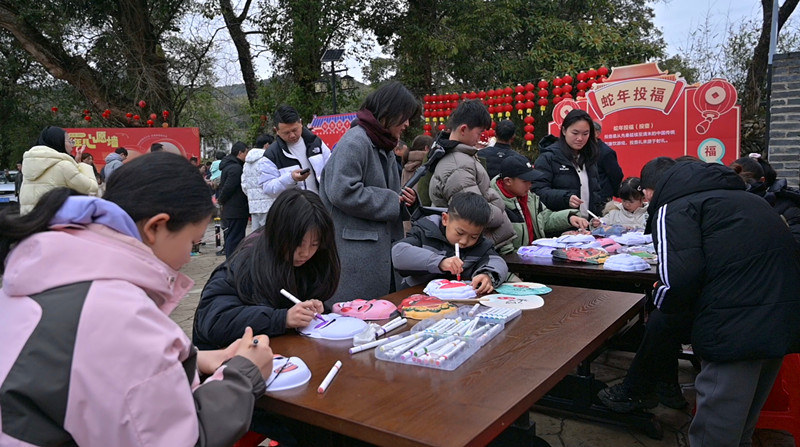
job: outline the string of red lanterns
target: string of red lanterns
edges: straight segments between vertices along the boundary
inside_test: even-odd
[[[438,131],[444,130],[446,121],[454,109],[458,107],[459,101],[480,99],[486,107],[492,120],[491,126],[483,136],[493,137],[497,119],[510,119],[514,109],[524,123],[526,146],[531,149],[535,138],[533,109],[538,104],[541,116],[551,103],[555,105],[565,99],[572,99],[575,91],[575,97],[585,97],[586,93],[594,84],[606,82],[609,70],[605,66],[580,72],[574,77],[568,73],[561,77],[556,77],[551,81],[542,78],[535,86],[531,81],[524,85],[518,84],[513,88],[509,86],[483,91],[464,92],[460,95],[455,93],[424,95],[424,113],[425,123],[423,127],[425,134],[431,136],[434,128]]]

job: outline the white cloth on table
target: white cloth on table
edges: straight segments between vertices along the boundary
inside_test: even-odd
[[[650,265],[645,260],[639,257],[625,253],[610,256],[605,261],[603,268],[608,270],[623,271],[628,272],[650,270]]]

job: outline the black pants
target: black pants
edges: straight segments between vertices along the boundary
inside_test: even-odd
[[[634,391],[643,393],[652,392],[656,382],[664,382],[670,384],[678,384],[678,357],[681,343],[689,341],[692,321],[691,316],[687,314],[664,314],[658,309],[654,309],[649,316],[642,341],[631,364],[624,382]]]
[[[224,248],[226,257],[229,257],[235,250],[243,239],[245,235],[248,218],[237,219],[227,218],[224,220],[226,225],[225,234],[225,244]]]

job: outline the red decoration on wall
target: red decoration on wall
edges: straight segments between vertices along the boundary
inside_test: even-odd
[[[138,106],[143,109],[146,107],[146,102],[144,100],[140,100],[138,103]]]

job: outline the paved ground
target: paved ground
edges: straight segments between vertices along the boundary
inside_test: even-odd
[[[553,447],[618,447],[635,446],[656,447],[689,446],[686,434],[691,418],[691,410],[679,411],[660,406],[652,411],[664,429],[664,437],[660,440],[653,440],[643,433],[616,426],[570,418],[554,417],[536,412],[532,412],[532,419],[537,423],[537,434]],[[215,255],[214,236],[214,224],[210,225],[205,237],[206,245],[201,247],[201,255],[193,256],[191,262],[182,270],[197,283],[171,316],[190,337],[193,316],[203,285],[214,268],[220,263],[224,261],[224,257]],[[619,382],[624,375],[633,357],[631,353],[616,351],[609,351],[598,357],[592,364],[592,370],[597,379],[611,384]],[[753,446],[758,447],[791,447],[795,445],[791,436],[785,432],[766,430],[757,430]],[[680,381],[686,397],[693,407],[695,395],[693,385],[695,373],[690,363],[682,360],[680,364]]]

